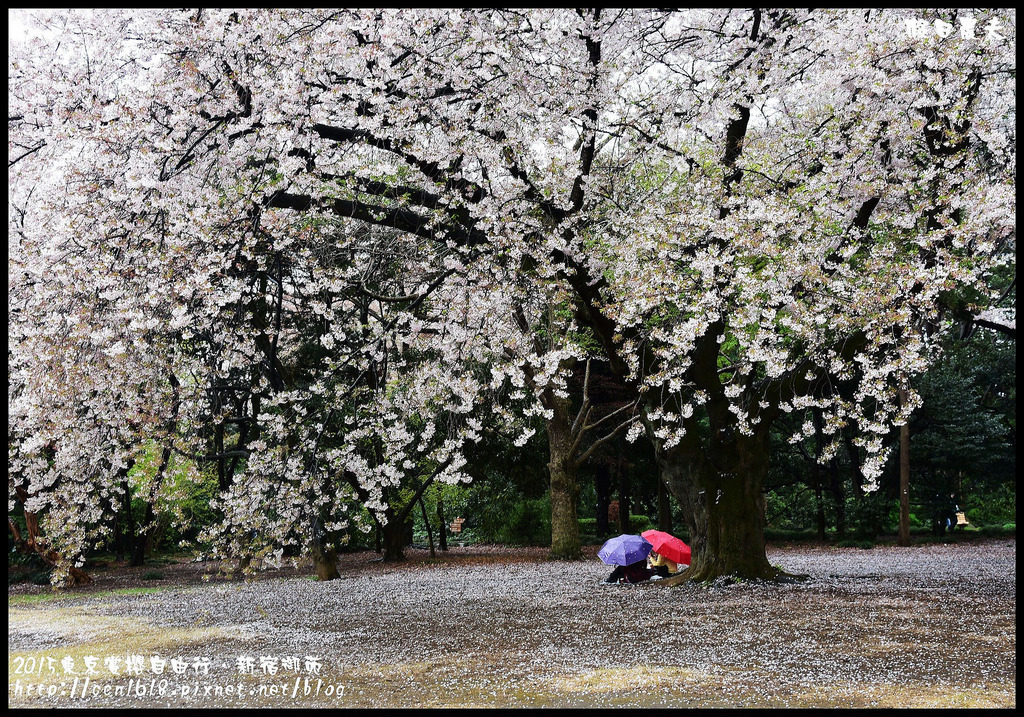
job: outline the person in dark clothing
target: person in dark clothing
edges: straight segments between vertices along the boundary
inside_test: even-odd
[[[627,583],[632,584],[649,580],[654,573],[654,570],[648,567],[646,559],[628,565],[616,567],[604,582],[609,583]]]
[[[957,503],[955,494],[950,494],[947,499],[944,493],[936,495],[933,501],[934,512],[933,515],[933,533],[937,536],[941,536],[947,533],[951,533],[955,530],[958,520],[957,514],[960,510]]]
[[[958,519],[958,513],[961,511],[957,502],[955,493],[950,495],[948,502],[946,503],[945,528],[949,533],[953,533],[957,527]]]

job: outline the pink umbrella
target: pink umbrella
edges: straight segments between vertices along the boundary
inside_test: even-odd
[[[648,530],[641,534],[652,546],[652,551],[680,565],[689,565],[691,561],[691,548],[680,539],[666,532],[654,530]]]

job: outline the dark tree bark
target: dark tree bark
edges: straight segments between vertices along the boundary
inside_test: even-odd
[[[844,540],[846,537],[846,523],[845,494],[840,476],[839,463],[838,459],[834,457],[830,460],[829,469],[830,491],[835,505],[836,515],[836,535],[839,540]]]
[[[337,551],[330,539],[321,518],[314,518],[310,530],[310,538],[307,545],[308,551],[313,563],[318,580],[323,581],[338,579],[340,575],[337,566]]]
[[[427,533],[429,546],[430,556],[435,558],[435,549],[432,531],[426,508],[421,495],[418,500],[421,509],[422,515]]]
[[[561,398],[548,391],[547,406],[555,413],[547,423],[549,447],[549,461],[551,516],[551,527],[552,531],[550,557],[558,559],[581,559],[582,549],[579,533],[577,510],[577,502],[579,493],[578,464],[573,453],[574,440],[570,416],[571,402],[569,398]]]
[[[632,481],[628,466],[624,465],[622,442],[620,441],[617,446],[617,455],[616,468],[618,481],[619,503],[619,533],[627,534],[632,532],[631,517],[631,497]]]
[[[35,554],[51,567],[55,567],[60,562],[60,555],[48,545],[42,534],[39,524],[39,516],[31,511],[23,510],[23,515],[25,522],[27,535],[23,536],[14,521],[9,517],[9,529],[15,549],[24,554]],[[65,583],[65,587],[76,587],[92,583],[92,577],[79,568],[71,566]],[[23,505],[29,497],[29,492],[20,487],[15,487],[15,496]]]
[[[775,578],[779,571],[770,565],[766,556],[764,536],[765,518],[763,484],[767,474],[769,441],[766,430],[749,437],[736,435],[730,440],[711,443],[702,449],[696,437],[657,451],[659,465],[687,520],[692,549],[691,566],[678,577],[669,579],[671,584],[684,580],[705,581],[726,575],[759,579]]]
[[[135,461],[131,462],[124,474],[124,478],[121,482],[121,494],[122,506],[119,512],[123,514],[124,525],[120,535],[115,537],[116,557],[118,562],[124,562],[126,554],[130,554],[135,538],[135,524],[131,504],[131,491],[127,479],[127,475]]]
[[[899,526],[898,545],[905,547],[910,546],[910,526],[909,522],[910,506],[909,488],[910,482],[910,433],[909,422],[905,422],[900,428],[900,452],[899,459],[900,463],[899,486]],[[899,394],[901,405],[905,404],[907,393],[905,388],[901,387]]]
[[[596,467],[594,478],[597,497],[596,510],[596,533],[598,538],[603,538],[609,534],[609,525],[610,489],[610,471],[607,465],[602,463]]]
[[[664,532],[672,533],[673,529],[673,525],[669,491],[660,475],[659,474],[657,492],[658,504],[658,529]]]
[[[168,381],[175,396],[170,415],[165,426],[168,436],[161,452],[160,462],[150,487],[144,517],[139,525],[132,551],[130,565],[136,567],[144,565],[147,549],[151,544],[151,539],[156,528],[156,519],[154,507],[157,495],[168,470],[171,454],[171,436],[177,428],[177,415],[179,410],[180,402],[178,391],[180,384],[174,373],[168,373]]]
[[[401,510],[396,510],[391,502],[389,503],[384,513],[386,520],[380,527],[382,557],[385,562],[403,562],[405,558],[405,547],[411,545],[413,541],[413,526],[412,511],[418,503],[419,494],[416,494]]]
[[[405,560],[404,548],[411,543],[410,529],[411,523],[406,516],[405,511],[398,513],[389,507],[384,513],[388,519],[381,527],[381,542],[384,562],[401,562]]]
[[[448,550],[446,529],[446,521],[443,508],[443,497],[439,491],[437,497],[436,513],[439,524],[439,533],[438,540],[439,548],[443,553]]]
[[[827,527],[824,500],[825,483],[820,462],[820,457],[824,448],[823,420],[820,410],[813,410],[813,417],[815,432],[815,452],[810,461],[811,469],[811,478],[815,492],[816,510],[817,536],[820,543],[825,541]]]
[[[634,419],[636,403],[625,403],[599,417],[594,416],[595,411],[590,392],[590,364],[588,360],[582,383],[582,402],[574,417],[570,414],[573,407],[570,397],[559,397],[550,388],[543,392],[542,399],[546,408],[552,411],[552,417],[548,420],[550,491],[552,510],[552,546],[550,557],[557,559],[582,559],[577,510],[579,491],[579,470],[602,445],[618,436]],[[593,435],[602,424],[607,424],[609,431],[602,436],[592,439],[587,447],[583,447],[584,439]]]
[[[433,481],[437,474],[444,470],[445,464],[436,467],[435,472],[420,484],[413,495],[399,508],[398,501],[391,497],[387,498],[383,519],[374,518],[377,528],[377,552],[382,553],[382,560],[386,562],[400,562],[405,560],[404,547],[413,543],[413,527],[412,512],[420,500],[423,493]],[[370,496],[353,475],[348,475],[347,479],[362,501],[366,502]]]
[[[155,528],[155,512],[153,506],[154,498],[147,502],[143,519],[140,524],[138,533],[135,536],[129,564],[134,567],[138,567],[144,565],[147,547],[149,544],[149,538],[152,532]]]

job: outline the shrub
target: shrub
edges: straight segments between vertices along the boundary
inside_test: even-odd
[[[852,540],[851,539],[839,541],[837,544],[838,547],[847,547],[865,549],[871,549],[875,547],[874,541],[868,540]]]
[[[811,529],[797,530],[793,530],[766,528],[764,534],[766,541],[778,541],[782,542],[789,541],[816,541],[818,537],[816,530]]]
[[[981,526],[977,529],[977,533],[986,537],[998,537],[1011,536],[1015,535],[1015,523],[1006,523],[1001,525],[985,525]]]
[[[636,515],[630,514],[630,532],[633,534],[639,534],[654,527],[651,520],[647,517],[642,515]]]
[[[51,585],[51,572],[48,570],[32,573],[29,578],[34,585]]]
[[[550,498],[546,495],[536,499],[525,499],[514,504],[509,514],[507,523],[500,529],[498,534],[499,542],[517,545],[550,545],[551,535]]]

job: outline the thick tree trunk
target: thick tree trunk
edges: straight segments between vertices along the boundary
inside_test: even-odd
[[[669,449],[657,445],[656,456],[667,484],[679,503],[688,523],[692,553],[691,566],[678,577],[668,579],[673,583],[688,580],[704,582],[725,576],[747,579],[771,579],[779,576],[779,571],[768,563],[764,541],[765,511],[763,484],[768,469],[768,431],[764,430],[748,437],[733,430],[715,441],[703,442],[694,435]]]
[[[329,546],[328,539],[323,523],[318,519],[314,519],[311,532],[311,538],[309,542],[309,553],[314,565],[318,581],[332,580],[340,578],[337,566],[337,550],[333,546]]]
[[[334,549],[326,549],[315,541],[310,545],[310,555],[313,561],[318,581],[325,581],[337,579],[341,577],[337,567],[337,551]]]
[[[836,511],[836,536],[838,540],[844,540],[846,537],[846,522],[845,495],[840,477],[838,460],[834,457],[830,462],[830,487]]]
[[[826,530],[827,530],[824,499],[824,481],[819,461],[824,448],[823,431],[823,419],[820,411],[816,410],[813,415],[815,430],[815,453],[810,462],[812,484],[815,494],[817,534],[818,540],[822,542],[826,541]]]
[[[581,559],[582,555],[576,504],[579,490],[575,476],[570,474],[562,468],[550,465],[551,481],[551,511],[552,535],[550,557],[558,559]]]
[[[824,542],[826,539],[826,522],[823,489],[817,465],[816,463],[812,473],[815,489],[816,519],[816,532],[819,542]]]
[[[389,506],[385,512],[387,522],[381,526],[381,544],[384,562],[401,562],[405,561],[404,548],[411,542],[410,535],[411,522],[408,518],[406,512],[398,514]]]
[[[135,538],[129,565],[137,567],[144,564],[147,548],[151,547],[150,539],[156,529],[156,518],[154,506],[160,489],[167,473],[171,456],[171,443],[169,442],[162,448],[160,462],[148,492],[147,504],[144,518],[139,527],[139,531]],[[179,404],[178,394],[179,382],[174,374],[170,373],[168,377],[169,384],[174,390],[175,398],[167,428],[169,433],[175,430]]]
[[[149,545],[149,536],[155,528],[155,513],[152,501],[156,499],[154,497],[147,503],[144,517],[139,527],[139,531],[135,536],[129,564],[134,567],[139,567],[144,565],[147,548]]]
[[[573,440],[569,399],[552,395],[548,404],[553,410],[553,415],[547,425],[549,444],[549,464],[552,538],[549,556],[554,559],[582,560],[582,554],[577,511],[577,504],[579,492],[578,470],[572,451]]]
[[[131,505],[131,492],[127,479],[123,479],[121,484],[122,488],[122,508],[125,525],[121,535],[116,538],[116,556],[118,562],[123,562],[126,554],[130,555],[134,544],[135,536],[135,525]]]

